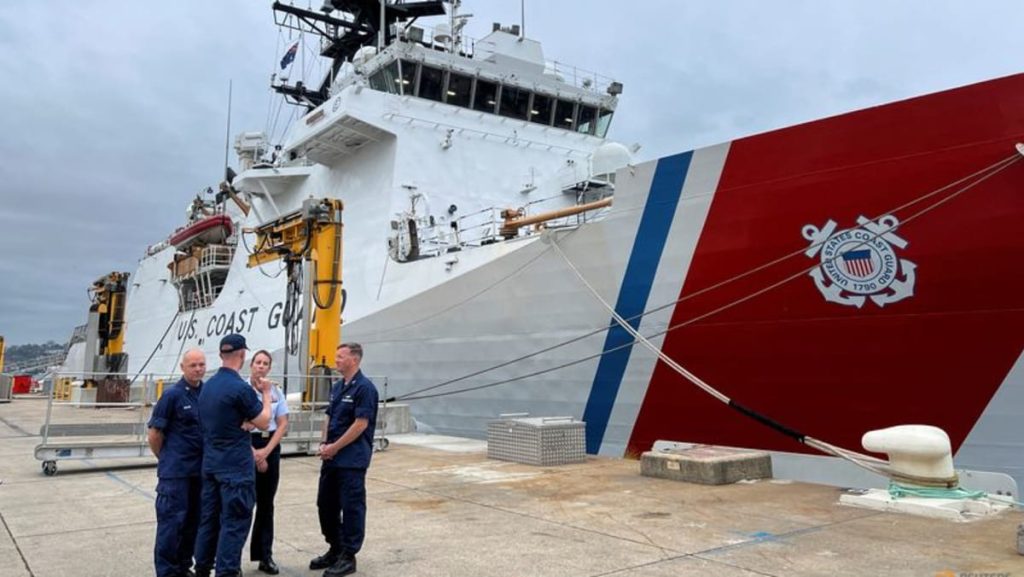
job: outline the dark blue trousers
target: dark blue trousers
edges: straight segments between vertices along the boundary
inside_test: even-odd
[[[256,504],[250,544],[250,560],[259,562],[272,558],[273,552],[274,528],[274,501],[280,480],[280,446],[278,445],[267,457],[268,469],[262,473],[256,471],[255,476]],[[253,434],[252,444],[254,449],[261,449],[268,444],[269,440]]]
[[[202,484],[199,476],[158,480],[156,506],[157,525],[154,560],[157,577],[178,577],[185,574],[192,566],[192,560],[200,516],[200,501]]]
[[[319,483],[317,503],[321,530],[332,551],[354,555],[359,552],[363,543],[365,534],[366,502],[365,479],[366,469],[340,468],[322,466]]]
[[[214,568],[214,561],[216,575],[232,575],[240,572],[242,550],[248,536],[255,499],[254,479],[250,476],[241,478],[237,475],[204,474],[202,489],[202,512],[198,535],[196,540],[195,565],[198,570],[208,570]]]

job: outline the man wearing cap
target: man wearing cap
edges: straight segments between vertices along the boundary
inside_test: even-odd
[[[343,343],[336,350],[336,367],[343,377],[332,386],[318,454],[322,461],[318,491],[317,504],[321,531],[330,548],[325,554],[310,560],[310,569],[326,569],[324,577],[341,577],[356,572],[356,554],[360,551],[365,534],[366,501],[365,478],[371,458],[378,406],[378,393],[373,383],[359,370],[364,351],[358,343]]]
[[[199,349],[191,349],[182,356],[181,366],[183,377],[173,386],[164,391],[155,406],[148,424],[148,442],[152,452],[158,459],[158,476],[156,506],[157,525],[154,556],[156,577],[182,577],[189,574],[200,516],[201,474],[203,441],[199,418],[198,399],[206,369],[205,355]]]
[[[196,577],[209,576],[215,560],[217,577],[240,576],[241,554],[250,528],[255,498],[254,464],[249,433],[242,426],[247,422],[265,430],[271,419],[271,388],[265,378],[252,383],[262,397],[262,402],[252,394],[252,387],[237,373],[244,365],[247,347],[245,338],[238,334],[229,334],[220,341],[219,350],[223,366],[204,385],[199,398],[199,405],[204,444],[201,522],[196,542]]]

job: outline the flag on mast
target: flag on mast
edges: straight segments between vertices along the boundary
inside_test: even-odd
[[[288,50],[283,57],[280,63],[281,69],[283,70],[289,66],[294,60],[296,56],[298,48],[299,42],[300,41],[296,41]]]

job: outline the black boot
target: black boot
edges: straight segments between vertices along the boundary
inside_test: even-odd
[[[337,562],[324,572],[324,577],[342,577],[356,572],[356,560],[354,555],[348,554],[343,554],[338,558]]]
[[[331,567],[338,561],[340,555],[336,550],[332,549],[324,554],[311,560],[309,566],[311,570],[325,569]]]
[[[269,575],[275,575],[279,574],[279,567],[274,561],[272,557],[268,556],[258,564],[258,570]]]

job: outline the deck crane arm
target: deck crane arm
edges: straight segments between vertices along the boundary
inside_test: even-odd
[[[329,374],[340,338],[341,313],[344,299],[342,288],[342,220],[343,202],[337,199],[311,199],[304,200],[301,208],[250,230],[256,235],[255,246],[248,259],[248,266],[253,267],[277,260],[283,260],[286,266],[288,283],[284,312],[286,363],[289,355],[298,354],[300,361],[300,373],[305,376],[324,373]],[[306,329],[303,337],[296,342],[294,331],[300,320],[308,321],[300,325]],[[307,386],[307,401],[316,401],[311,392],[315,388]],[[308,270],[308,281],[303,282],[304,268]],[[304,302],[298,302],[304,296]]]

